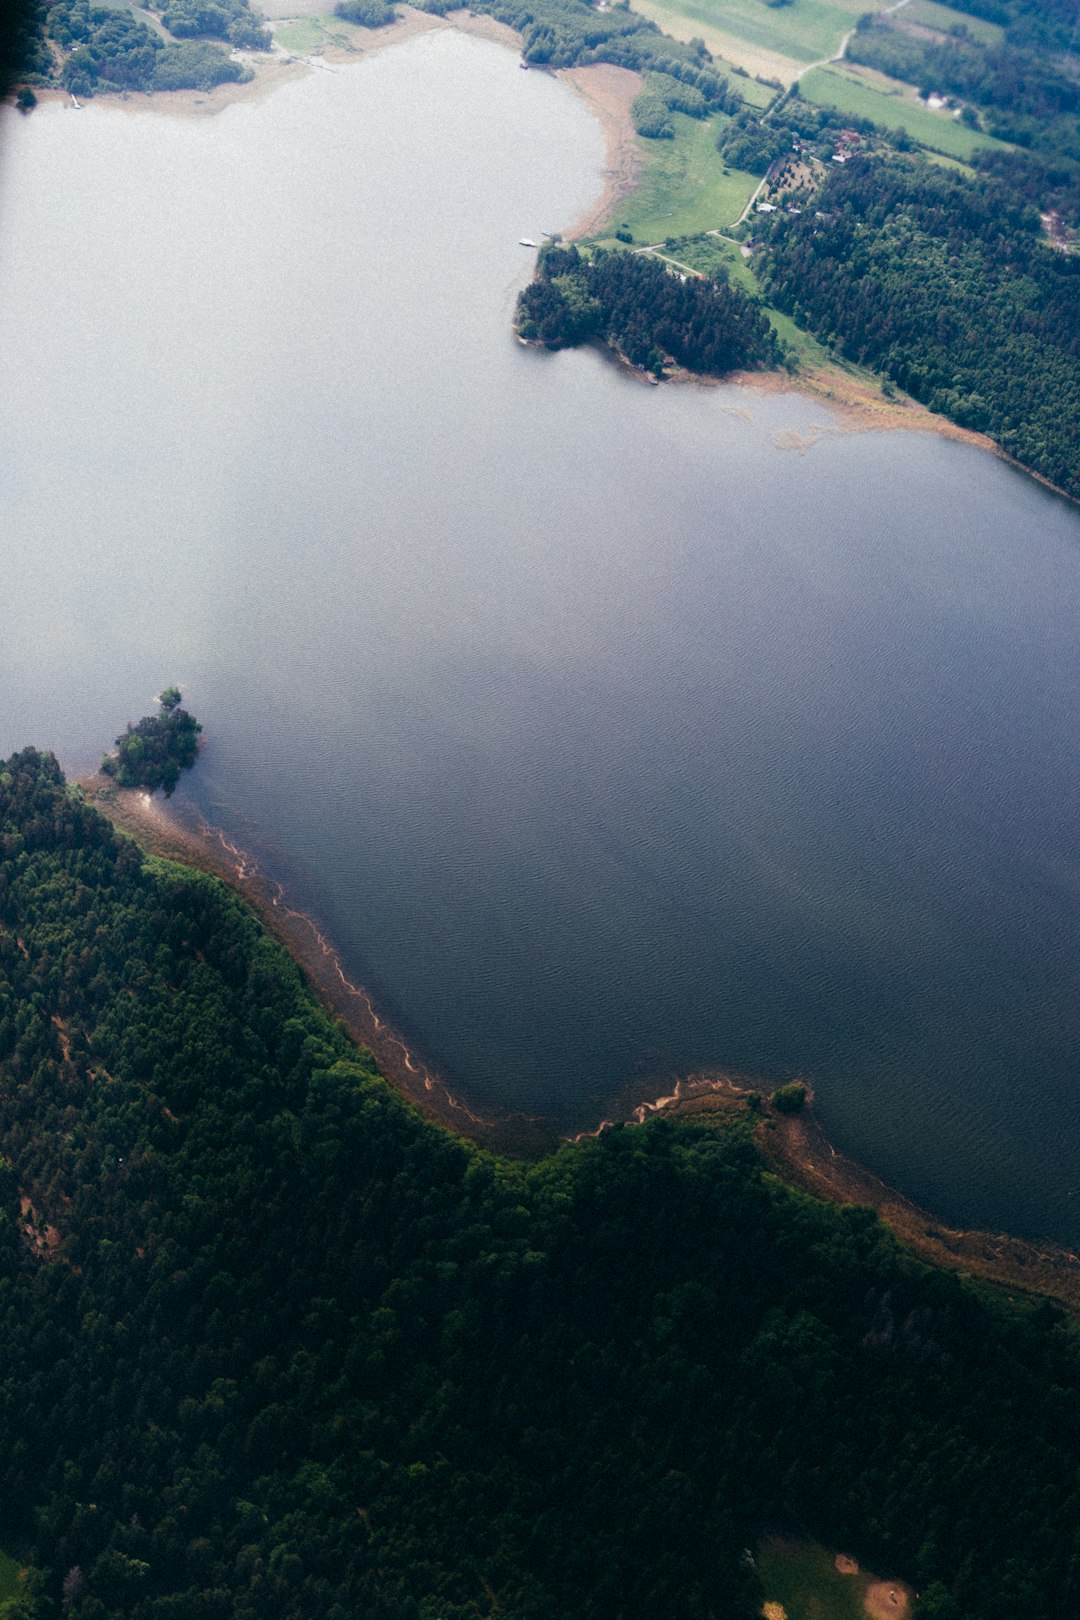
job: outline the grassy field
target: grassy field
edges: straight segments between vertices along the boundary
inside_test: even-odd
[[[0,1620],[8,1614],[10,1605],[21,1593],[22,1570],[17,1561],[6,1553],[0,1551]]]
[[[998,25],[938,3],[934,0],[913,0],[899,13],[897,21],[921,24],[947,33],[950,29],[962,24],[976,40],[989,45],[999,44],[1004,36],[1004,30]]]
[[[281,23],[274,29],[274,39],[286,50],[300,56],[319,55],[329,47],[350,48],[358,30],[350,27],[332,15],[303,17]]]
[[[905,129],[911,138],[927,148],[961,160],[968,160],[980,148],[1001,147],[1002,143],[984,134],[969,129],[946,111],[934,111],[920,104],[913,88],[878,74],[871,79],[859,69],[846,67],[841,70],[833,68],[815,68],[800,81],[800,92],[805,100],[837,109],[845,114],[869,119],[885,129]]]
[[[772,7],[762,4],[762,0],[664,0],[673,11],[744,41],[748,44],[803,63],[828,57],[838,49],[844,35],[864,12],[881,9],[881,1],[867,0],[797,0],[794,4]]]
[[[886,0],[798,0],[793,4],[770,8],[758,0],[632,0],[632,8],[651,18],[667,32],[683,40],[701,36],[712,52],[752,72],[789,83],[802,66],[831,57],[861,14],[881,10]]]
[[[658,243],[671,236],[695,235],[710,229],[728,226],[737,218],[758,183],[758,177],[735,170],[727,171],[715,147],[716,120],[694,120],[675,112],[676,135],[673,140],[641,140],[646,162],[638,189],[618,206],[616,224],[626,223],[637,244]]]
[[[746,106],[763,111],[775,98],[777,94],[775,87],[764,84],[753,78],[735,74],[731,74],[729,81],[733,89],[741,98]]]
[[[865,1593],[876,1578],[865,1573],[841,1574],[835,1566],[834,1556],[816,1544],[769,1540],[761,1545],[755,1561],[766,1594],[766,1605],[780,1605],[787,1620],[866,1620]],[[910,1612],[906,1589],[898,1585],[895,1589],[905,1600],[897,1609],[898,1620]]]
[[[970,178],[976,174],[974,168],[961,160],[936,152],[927,152],[925,155],[927,160],[940,167],[949,169],[961,173]]]

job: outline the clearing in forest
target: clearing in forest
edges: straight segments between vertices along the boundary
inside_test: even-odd
[[[769,1538],[760,1546],[755,1561],[767,1599],[762,1613],[779,1619],[777,1610],[788,1620],[912,1620],[912,1596],[910,1588],[900,1581],[884,1581],[860,1568],[852,1557],[832,1554],[814,1543]]]

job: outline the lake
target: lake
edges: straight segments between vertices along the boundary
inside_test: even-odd
[[[568,89],[497,46],[443,30],[201,118],[104,105],[4,115],[0,199],[0,332],[8,382],[0,402],[0,753],[34,742],[81,771],[174,679],[206,726],[206,750],[186,792],[318,916],[348,966],[428,1061],[477,1104],[526,1109],[578,1130],[704,1066],[775,1082],[808,1075],[834,1140],[947,1219],[1080,1242],[1080,863],[1076,811],[1080,781],[1080,512],[998,460],[927,433],[845,433],[817,402],[730,388],[644,386],[594,352],[535,354],[512,341],[512,303],[533,262],[517,239],[569,226],[598,194],[604,152],[596,121]]]

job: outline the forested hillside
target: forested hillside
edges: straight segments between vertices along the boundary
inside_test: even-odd
[[[142,856],[65,788],[54,761],[28,750],[0,767],[0,1192],[0,1521],[5,1546],[36,1566],[20,1615],[97,1620],[461,1620],[495,1612],[523,1620],[751,1617],[760,1605],[747,1549],[764,1529],[805,1530],[921,1585],[925,1617],[996,1620],[1074,1611],[1080,1595],[1080,1354],[1055,1311],[996,1304],[905,1256],[869,1212],[818,1205],[777,1184],[741,1130],[664,1122],[613,1131],[528,1167],[482,1153],[418,1118],[314,1004],[295,969],[242,905],[209,877]]]

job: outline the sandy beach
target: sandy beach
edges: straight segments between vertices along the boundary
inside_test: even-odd
[[[594,235],[609,221],[620,203],[637,185],[644,159],[630,115],[630,104],[645,85],[641,74],[609,64],[595,65],[558,70],[555,76],[570,86],[586,101],[601,124],[605,140],[604,186],[600,195],[587,211],[565,234],[572,239]]]

